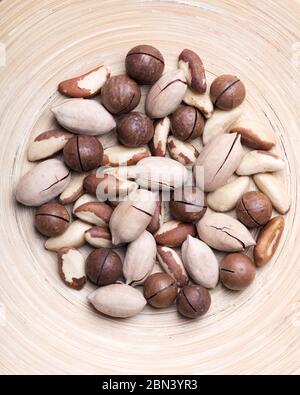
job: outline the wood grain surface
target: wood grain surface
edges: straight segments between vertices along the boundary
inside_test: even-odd
[[[0,373],[73,373],[77,374],[134,373],[154,374],[173,373],[189,374],[220,373],[277,373],[300,374],[300,276],[299,247],[300,241],[299,206],[300,128],[300,26],[300,2],[295,0],[180,0],[176,1],[118,0],[3,0],[0,4],[0,163],[1,167],[0,202]],[[49,108],[63,98],[56,92],[57,82],[105,62],[115,74],[124,70],[124,56],[131,47],[141,43],[148,43],[158,47],[165,56],[167,70],[175,67],[178,54],[186,47],[196,50],[204,61],[210,78],[223,73],[237,74],[246,84],[248,93],[244,113],[249,118],[260,120],[276,132],[278,148],[286,160],[286,169],[281,175],[292,198],[292,207],[286,218],[286,228],[276,255],[270,264],[259,272],[253,285],[243,293],[232,293],[219,286],[212,293],[212,308],[203,319],[192,321],[178,317],[174,307],[160,311],[147,307],[139,316],[125,320],[112,319],[97,314],[87,302],[86,296],[94,288],[90,284],[80,292],[69,290],[58,277],[55,255],[43,249],[44,239],[34,231],[32,210],[16,204],[13,193],[17,180],[30,166],[26,159],[26,148],[31,138],[54,124]],[[109,136],[105,144],[112,144],[113,137]]]

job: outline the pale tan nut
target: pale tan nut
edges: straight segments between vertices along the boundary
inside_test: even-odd
[[[128,245],[123,265],[123,270],[124,276],[126,280],[126,284],[133,286],[142,285],[147,278],[152,272],[154,267],[157,249],[155,240],[151,233],[144,231],[139,237]]]
[[[151,156],[149,148],[145,146],[137,148],[130,148],[123,146],[119,145],[104,149],[103,157],[103,165],[112,166],[114,167],[119,166],[129,166],[134,165],[144,158]]]
[[[58,87],[58,91],[63,94],[69,97],[76,98],[90,98],[98,94],[105,83],[110,76],[110,73],[107,67],[102,65],[93,69],[82,75],[69,79],[63,81],[59,83]]]
[[[125,318],[131,317],[136,315],[142,311],[145,306],[147,302],[140,291],[128,285],[124,284],[113,284],[105,286],[99,288],[88,296],[88,299],[95,308],[102,313],[112,317]]]
[[[208,144],[209,142],[217,136],[227,132],[229,132],[229,130],[233,131],[232,126],[235,124],[242,114],[243,108],[242,106],[239,106],[234,109],[229,111],[225,111],[217,109],[214,112],[212,117],[206,121],[202,137],[204,145]]]
[[[195,162],[199,154],[197,150],[195,149],[193,145],[188,142],[184,142],[178,139],[173,136],[169,136],[168,139],[168,149],[171,157],[175,160],[179,162],[184,165],[193,165]]]
[[[201,94],[205,93],[207,87],[205,71],[203,63],[199,56],[193,51],[188,49],[184,49],[179,56],[178,66],[184,73],[186,79],[189,86],[197,92]]]
[[[206,288],[215,288],[218,282],[219,278],[219,266],[218,262],[214,253],[209,246],[200,240],[194,237],[188,236],[186,240],[182,245],[181,251],[182,253],[182,259],[185,267],[187,271],[195,283],[200,285]]]
[[[107,174],[103,172],[99,174],[91,174],[86,177],[83,184],[86,191],[91,194],[97,196],[100,201],[111,200],[123,200],[132,192],[138,189],[138,186],[135,182],[120,178],[111,174]]]
[[[217,250],[228,252],[242,251],[247,248],[255,245],[255,241],[246,227],[237,220],[230,216],[222,213],[215,213],[206,215],[198,222],[197,227],[198,234],[201,240],[205,242],[209,246]]]
[[[241,144],[240,135],[234,134],[223,134],[210,141],[200,152],[198,157],[194,165],[193,171],[197,186],[201,189],[203,188],[205,192],[211,192],[219,188],[224,185],[237,169],[244,155],[244,151]]]
[[[115,208],[111,217],[109,225],[112,236],[112,240],[113,244],[117,245],[131,242],[137,239],[146,229],[150,222],[154,213],[156,207],[156,203],[158,199],[158,193],[151,192],[143,189],[140,189],[131,193],[128,200],[122,202]]]
[[[62,193],[68,185],[70,181],[70,172],[62,161],[55,159],[48,159],[38,164],[25,174],[22,176],[17,185],[15,194],[17,201],[27,206],[39,206],[53,199]]]
[[[180,247],[189,235],[196,236],[196,230],[194,225],[190,223],[184,223],[174,220],[170,220],[172,221],[165,222],[157,232],[154,236],[157,243],[164,246],[171,247]]]
[[[164,221],[164,205],[160,197],[157,201],[155,210],[151,220],[146,230],[153,234],[157,232],[158,230],[162,225]]]
[[[180,163],[174,160],[167,157],[149,157],[141,160],[135,167],[132,172],[132,175],[135,171],[135,181],[140,187],[145,188],[151,188],[151,190],[158,190],[169,191],[184,185],[188,178],[188,172],[186,168]]]
[[[83,222],[79,220],[74,220],[76,221],[72,222],[65,232],[62,235],[50,238],[45,242],[45,247],[47,250],[56,251],[64,247],[70,247],[79,248],[85,244],[85,231],[92,227],[91,225]]]
[[[288,212],[290,208],[291,203],[291,199],[286,187],[282,181],[277,177],[273,174],[269,173],[261,173],[259,174],[255,174],[253,177],[255,183],[261,192],[268,196],[271,201],[273,206],[280,214],[284,214]]]
[[[272,130],[266,127],[259,122],[251,120],[243,119],[234,124],[232,128],[231,126],[230,132],[237,133],[241,134],[243,144],[254,149],[261,150],[268,150],[275,146],[276,142],[275,136]]]
[[[146,112],[150,118],[162,118],[167,116],[176,110],[180,104],[185,94],[187,87],[186,79],[182,70],[176,70],[165,73],[151,88],[147,95],[145,104]]]
[[[74,210],[74,213],[78,218],[87,223],[99,226],[108,226],[113,210],[109,205],[103,202],[88,202],[81,205]]]
[[[214,191],[207,194],[207,202],[210,208],[218,212],[226,212],[234,209],[238,201],[242,196],[248,189],[250,181],[250,177],[244,176],[243,177],[239,177]]]
[[[274,255],[278,247],[284,228],[285,224],[284,217],[278,216],[271,219],[261,230],[257,239],[255,248],[253,252],[254,260],[255,264],[259,267],[266,265],[271,259]]]
[[[259,173],[274,172],[278,171],[283,169],[285,165],[284,160],[280,156],[269,151],[259,150],[255,150],[247,153],[243,158],[236,172],[239,175],[251,175]]]
[[[80,290],[83,288],[86,282],[85,267],[85,260],[82,254],[75,248],[65,247],[58,250],[57,255],[58,265],[58,269],[60,276],[66,285],[73,289]]]
[[[49,130],[44,132],[40,134],[30,143],[28,148],[27,157],[29,161],[35,161],[43,159],[50,157],[63,149],[68,140],[74,136],[73,134],[63,129],[57,129],[53,130]]]
[[[183,287],[188,284],[189,278],[185,269],[182,261],[178,253],[174,249],[164,246],[157,245],[157,257],[161,266],[165,272],[175,279],[176,282],[179,287]]]
[[[76,209],[82,205],[91,202],[98,202],[98,199],[94,196],[90,194],[86,193],[78,198],[74,203],[72,211],[74,215],[76,210]]]
[[[167,140],[170,130],[170,121],[169,117],[166,117],[159,119],[154,122],[154,134],[152,139],[149,144],[150,149],[153,156],[159,156],[163,157],[166,155],[167,147]]]
[[[55,116],[59,124],[66,129],[74,133],[93,136],[100,135],[107,133],[114,129],[116,127],[116,123],[112,115],[98,102],[94,100],[76,98],[67,100],[51,108],[51,110]]]
[[[59,202],[64,205],[66,205],[72,203],[78,199],[78,198],[84,194],[83,182],[85,177],[87,176],[87,173],[75,173],[75,172],[71,174],[71,180],[69,184],[64,191],[60,194],[59,198]]]
[[[183,102],[188,105],[196,108],[200,110],[200,111],[207,119],[212,117],[214,111],[214,107],[212,102],[211,101],[209,91],[206,91],[206,92],[202,94],[198,93],[193,90],[188,88],[183,99]]]
[[[106,227],[93,226],[92,228],[88,229],[85,233],[85,239],[87,243],[96,248],[113,248],[114,246],[112,243],[110,230]]]

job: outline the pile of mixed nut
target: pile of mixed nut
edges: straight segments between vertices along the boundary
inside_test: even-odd
[[[186,49],[179,55],[178,69],[164,73],[165,64],[161,51],[149,45],[139,45],[128,51],[125,61],[126,74],[111,76],[107,67],[102,65],[80,76],[61,82],[57,88],[60,93],[70,98],[53,107],[52,112],[60,127],[40,133],[28,146],[28,161],[41,161],[21,178],[16,189],[16,200],[27,206],[36,206],[35,228],[46,237],[45,248],[57,253],[58,269],[62,279],[70,288],[81,290],[88,279],[98,287],[88,298],[96,309],[106,315],[125,318],[138,314],[147,303],[155,308],[165,308],[176,302],[179,313],[188,318],[200,317],[209,310],[211,303],[210,289],[214,289],[219,282],[232,291],[242,291],[254,281],[257,267],[265,266],[275,253],[284,228],[284,215],[290,208],[290,199],[285,187],[274,173],[283,169],[285,165],[282,157],[270,151],[277,144],[274,132],[254,120],[241,119],[246,90],[242,81],[234,75],[222,75],[214,79],[209,88],[203,63],[194,51]],[[144,112],[133,111],[141,101],[141,85],[152,85],[147,93]],[[115,133],[119,143],[103,149],[101,135]],[[95,248],[86,258],[79,248],[86,244]],[[250,232],[251,228],[260,228],[256,241]],[[227,253],[219,260],[217,250]],[[169,220],[164,219],[165,209],[169,214]],[[162,270],[154,269],[158,261]],[[62,152],[62,156],[46,159]],[[124,257],[119,252],[120,247],[125,251]],[[272,218],[273,209],[279,213]]]

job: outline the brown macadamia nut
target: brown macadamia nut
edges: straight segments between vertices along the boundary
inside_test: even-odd
[[[96,168],[100,166],[102,162],[103,156],[103,149],[102,145],[97,138],[92,136],[79,135],[75,136],[68,141],[64,148],[63,153],[65,163],[73,170],[79,172],[86,172]]]
[[[122,275],[122,263],[120,258],[118,254],[114,251],[110,249],[106,248],[99,248],[90,253],[86,261],[86,273],[88,277],[91,281],[97,285],[106,285],[111,284],[118,280]]]
[[[245,255],[241,253],[233,253],[228,255],[220,262],[220,279],[224,286],[231,290],[238,291],[242,290],[246,288],[253,282],[255,277],[256,271],[255,267],[251,260]]]
[[[63,205],[56,203],[47,203],[37,208],[35,215],[35,226],[38,231],[45,236],[50,237],[57,236],[61,234],[68,228],[70,221],[70,216],[68,211]]]
[[[130,112],[130,113],[123,115],[120,119],[118,123],[117,130],[118,137],[121,143],[125,146],[134,148],[142,146],[148,143],[152,138],[154,133],[154,129],[153,124],[149,117],[144,114],[140,112]]]
[[[270,220],[272,213],[272,204],[269,198],[263,193],[254,191],[251,191],[244,194],[240,199],[237,204],[236,209],[237,218],[245,225],[250,228],[257,227],[266,224]]]
[[[138,45],[130,50],[127,55],[125,61],[126,71],[128,75],[140,84],[154,84],[161,76],[163,72],[164,68],[164,59],[162,55],[159,50],[152,46],[148,45]]]
[[[207,209],[206,197],[203,191],[198,188],[194,186],[184,186],[184,188],[180,188],[175,190],[173,194],[172,199],[170,202],[170,210],[171,214],[176,220],[184,222],[194,222],[200,220],[204,215]]]
[[[188,106],[178,108],[172,115],[171,118],[171,130],[173,135],[180,140],[184,141],[189,139],[193,139],[197,137],[201,136],[204,128],[205,122],[204,116],[200,112],[200,111],[193,107]]]
[[[145,281],[143,291],[144,289],[144,296],[149,304],[153,307],[158,308],[165,308],[169,306],[173,303],[176,298],[177,294],[177,286],[175,280],[169,275],[165,273],[155,273],[148,277]]]
[[[211,299],[209,291],[205,288],[199,285],[187,285],[182,289],[178,295],[176,303],[177,307],[179,313],[188,318],[197,318],[202,316],[207,313],[210,307],[211,303]]]
[[[241,80],[237,77],[232,75],[221,75],[214,80],[210,88],[210,96],[212,101],[214,105],[220,109],[225,110],[230,110],[240,105],[244,101],[246,94],[246,90],[244,85]]]
[[[101,91],[102,103],[106,109],[114,115],[118,115],[127,113],[131,111],[139,104],[141,96],[141,92],[140,88],[135,81],[130,78],[126,75],[117,75],[119,76],[114,76],[107,80]]]

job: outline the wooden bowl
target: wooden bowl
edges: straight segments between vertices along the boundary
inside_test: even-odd
[[[209,1],[195,0],[178,1],[116,0],[62,1],[44,0],[38,1],[3,0],[0,6],[0,51],[3,56],[6,47],[6,65],[2,56],[0,69],[1,179],[0,205],[1,209],[0,238],[1,256],[0,295],[0,336],[1,340],[0,373],[95,373],[151,374],[178,373],[184,374],[225,373],[299,373],[300,322],[299,205],[297,198],[299,192],[300,106],[300,37],[299,22],[300,4],[295,1]],[[175,68],[178,54],[186,47],[196,50],[204,61],[209,78],[225,73],[237,74],[247,85],[246,115],[261,121],[274,130],[278,140],[278,149],[286,159],[286,170],[281,174],[292,199],[291,209],[286,218],[286,229],[273,261],[258,273],[255,283],[243,293],[232,293],[219,286],[212,294],[212,308],[203,319],[192,321],[179,317],[174,307],[160,311],[147,307],[139,316],[126,320],[111,319],[97,314],[87,302],[86,296],[94,288],[90,285],[80,292],[70,290],[59,280],[55,255],[43,249],[44,239],[33,230],[33,211],[16,204],[13,193],[17,180],[32,164],[27,163],[26,150],[29,140],[35,135],[54,125],[49,108],[63,99],[56,91],[58,82],[102,63],[109,65],[114,74],[124,71],[124,57],[128,50],[139,43],[148,43],[158,47],[165,56],[167,69]]]

